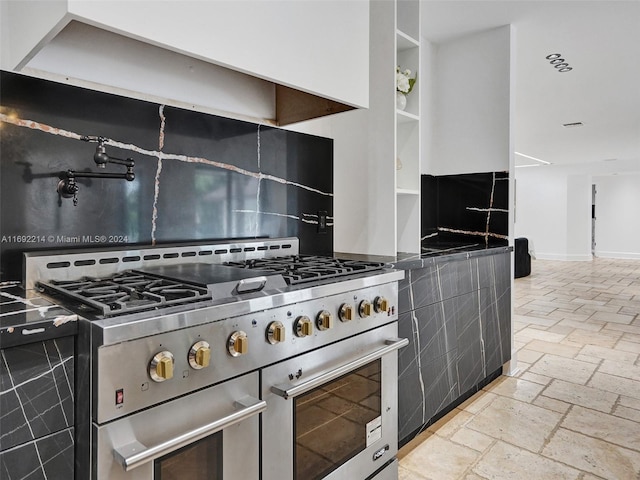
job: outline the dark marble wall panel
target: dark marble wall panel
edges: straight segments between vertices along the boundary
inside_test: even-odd
[[[468,174],[436,176],[422,175],[421,182],[421,230],[422,244],[425,249],[447,245],[458,245],[481,244],[487,246],[508,245],[508,191],[509,185],[508,172],[489,172]]]
[[[0,71],[0,138],[2,153],[0,164],[0,254],[1,280],[16,280],[21,278],[22,251],[39,249],[112,246],[127,244],[153,244],[242,238],[298,236],[302,253],[333,253],[333,140],[93,91]],[[56,189],[61,172],[71,169],[78,171],[98,171],[93,159],[96,144],[81,141],[82,134],[108,137],[106,151],[111,157],[135,159],[135,179],[132,183],[119,179],[79,179],[78,205],[74,206],[71,199],[61,198]],[[327,230],[318,232],[318,212],[327,212]],[[102,172],[124,173],[124,166],[109,164]]]
[[[74,425],[74,337],[64,337],[1,350],[0,377],[0,406],[2,407],[0,417],[0,450],[3,451],[68,428]]]

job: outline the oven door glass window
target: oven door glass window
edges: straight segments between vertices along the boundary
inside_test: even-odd
[[[155,461],[154,468],[154,480],[222,480],[222,432],[218,432],[161,458]]]
[[[295,444],[294,448],[295,480],[313,480],[322,478],[365,449],[369,442],[375,441],[380,426],[381,412],[381,360],[377,360],[340,378],[315,389],[294,399]]]

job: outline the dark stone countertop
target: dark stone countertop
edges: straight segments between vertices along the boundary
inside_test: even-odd
[[[42,297],[37,291],[24,289],[18,282],[4,282],[0,287],[0,348],[7,348],[77,334],[78,316]]]
[[[383,256],[369,255],[335,252],[334,256],[340,258],[374,262],[382,262],[387,264],[391,268],[408,270],[426,267],[447,261],[452,261],[511,252],[514,248],[511,246],[491,246],[487,247],[481,244],[463,245],[453,245],[452,244],[437,246],[423,246],[423,254],[398,253],[396,256]]]

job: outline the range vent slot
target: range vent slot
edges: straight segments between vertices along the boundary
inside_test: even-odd
[[[277,239],[259,239],[222,242],[212,244],[159,247],[138,247],[130,246],[118,249],[91,248],[81,251],[63,250],[44,252],[25,252],[25,285],[28,289],[33,288],[37,282],[64,281],[78,279],[84,276],[105,277],[132,269],[139,269],[153,265],[170,265],[203,261],[214,263],[262,258],[274,258],[285,253],[295,255],[299,253],[299,242],[295,236]]]

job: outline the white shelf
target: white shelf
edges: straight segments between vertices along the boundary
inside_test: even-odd
[[[397,50],[402,51],[407,50],[413,48],[420,48],[420,42],[398,29],[396,30],[397,42]]]
[[[396,190],[396,194],[399,195],[414,195],[419,196],[420,194],[420,190],[397,188]]]
[[[397,195],[397,215],[396,224],[397,252],[420,253],[420,194],[416,195]]]
[[[400,110],[396,110],[397,116],[397,121],[400,125],[402,123],[419,122],[420,119],[418,115],[413,114],[406,111]]]

